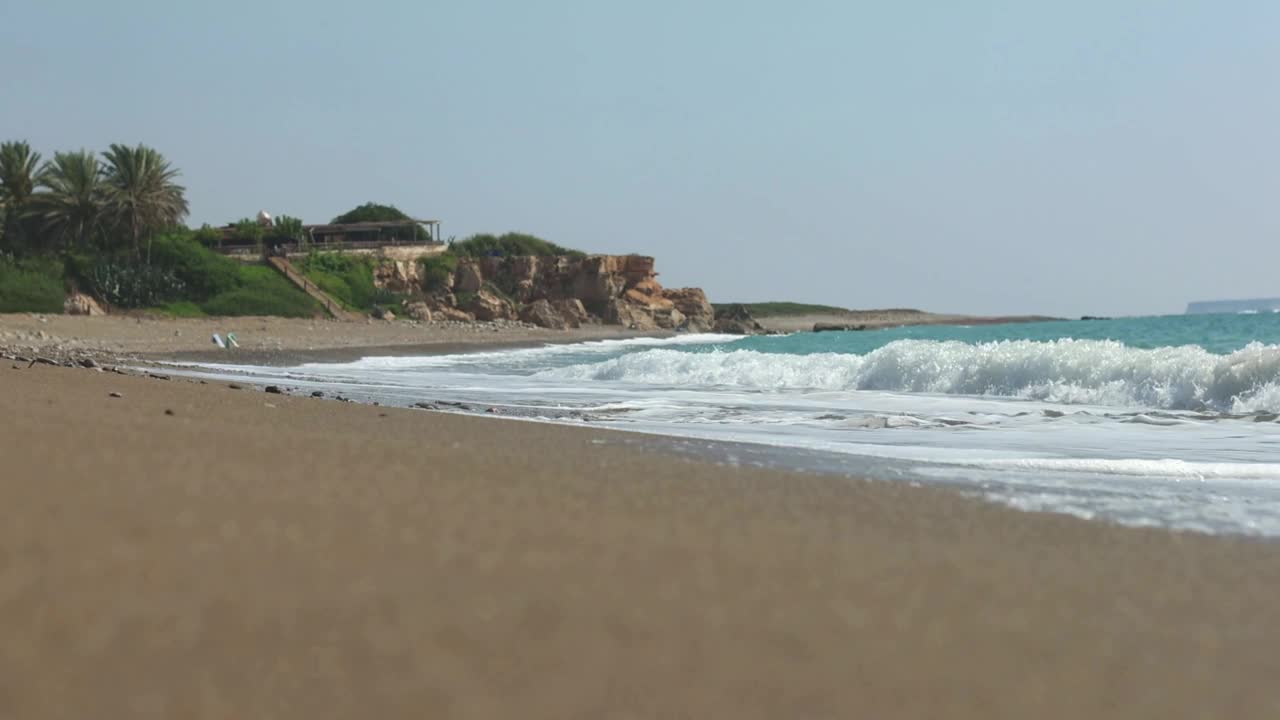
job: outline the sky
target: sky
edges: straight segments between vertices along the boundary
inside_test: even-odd
[[[987,314],[1179,314],[1189,300],[1280,296],[1280,94],[1274,91],[1280,72],[1280,3],[1155,0],[811,2],[403,1],[114,2],[0,1],[0,139],[26,139],[41,153],[140,142],[156,147],[182,171],[194,224],[222,225],[264,209],[322,223],[366,200],[393,204],[415,216],[441,219],[445,237],[517,230],[592,252],[653,254],[664,286],[703,286],[713,302],[781,300]]]

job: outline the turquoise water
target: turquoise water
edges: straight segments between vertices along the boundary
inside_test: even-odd
[[[710,335],[586,343],[446,356],[372,357],[350,363],[306,365],[290,368],[208,366],[206,373],[244,373],[266,382],[401,405],[429,402],[553,422],[571,422],[693,439],[751,443],[783,465],[883,478],[947,483],[1021,509],[1058,512],[1131,524],[1280,537],[1280,314],[1175,316],[959,327],[939,326],[749,338]]]
[[[857,332],[803,333],[787,336],[760,336],[733,343],[734,349],[747,349],[773,353],[804,354],[835,352],[840,353],[865,354],[896,340],[927,340],[978,343],[1012,340],[1046,341],[1068,338],[1082,340],[1114,340],[1133,348],[1148,349],[1194,345],[1214,354],[1225,354],[1239,350],[1254,342],[1265,344],[1280,344],[1280,313],[1245,315],[1180,315],[1083,321],[1079,320],[975,326],[917,326]],[[710,351],[714,347],[704,347],[694,351]]]

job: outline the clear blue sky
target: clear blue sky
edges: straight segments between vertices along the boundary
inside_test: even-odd
[[[986,313],[1110,314],[1180,312],[1188,299],[1280,295],[1280,42],[1280,2],[1081,1],[1073,2],[553,2],[42,2],[0,4],[0,139],[27,139],[42,152],[145,141],[183,169],[194,223],[223,223],[266,209],[320,222],[369,199],[444,220],[445,235],[522,230],[592,251],[652,253],[667,286],[701,285],[715,301],[793,299],[861,307],[894,306]]]

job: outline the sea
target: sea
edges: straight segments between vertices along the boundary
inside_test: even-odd
[[[488,412],[525,420],[583,425],[669,436],[676,451],[707,455],[719,461],[838,473],[896,482],[947,485],[1017,509],[1060,513],[1136,526],[1156,526],[1218,534],[1280,538],[1280,312],[1233,315],[1190,315],[972,326],[918,326],[878,330],[746,337],[702,334],[600,341],[452,355],[395,356],[284,367],[206,364],[187,370],[206,377],[244,379],[389,405],[425,405],[451,412]]]

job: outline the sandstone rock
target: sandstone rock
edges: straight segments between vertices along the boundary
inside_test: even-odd
[[[628,328],[642,331],[655,330],[659,327],[652,311],[648,306],[628,302],[619,298],[613,298],[607,303],[605,319],[608,323],[621,325]]]
[[[70,315],[97,316],[101,316],[106,314],[98,303],[91,297],[82,293],[76,293],[67,297],[64,303],[64,313]]]
[[[684,324],[686,319],[684,315],[679,310],[674,307],[666,308],[651,308],[654,320],[659,328],[672,330],[681,328]]]
[[[567,329],[570,325],[567,319],[546,299],[539,299],[528,305],[520,314],[520,320],[545,328],[561,330]]]
[[[454,274],[454,289],[459,292],[479,292],[483,286],[484,278],[479,265],[475,259],[467,258],[459,262]]]
[[[650,296],[662,296],[663,292],[663,287],[655,279],[649,278],[635,283],[629,290],[644,294]]]
[[[552,301],[552,304],[571,327],[578,327],[582,324],[590,321],[592,318],[588,313],[580,300],[573,298]]]
[[[713,330],[720,333],[746,335],[760,334],[765,332],[764,328],[757,323],[747,310],[742,304],[733,304],[716,311]]]
[[[404,309],[408,317],[421,322],[431,322],[433,318],[432,310],[426,302],[419,301],[406,304]]]
[[[625,301],[638,305],[647,307],[655,311],[661,310],[666,311],[674,308],[674,303],[659,295],[651,296],[637,290],[631,289],[624,292],[623,297]]]
[[[382,259],[374,267],[374,287],[400,293],[412,292],[420,287],[421,281],[418,264],[414,262],[399,261],[390,259]]]
[[[469,304],[465,309],[473,313],[477,320],[488,321],[514,319],[516,315],[513,307],[510,302],[487,289],[482,288],[471,300]]]
[[[471,313],[449,306],[444,306],[433,309],[433,319],[438,321],[471,323],[475,321],[475,316]]]
[[[715,326],[715,313],[704,292],[698,288],[681,288],[663,290],[663,297],[672,302],[676,308],[685,316],[686,320],[684,327],[691,332],[707,332]]]

